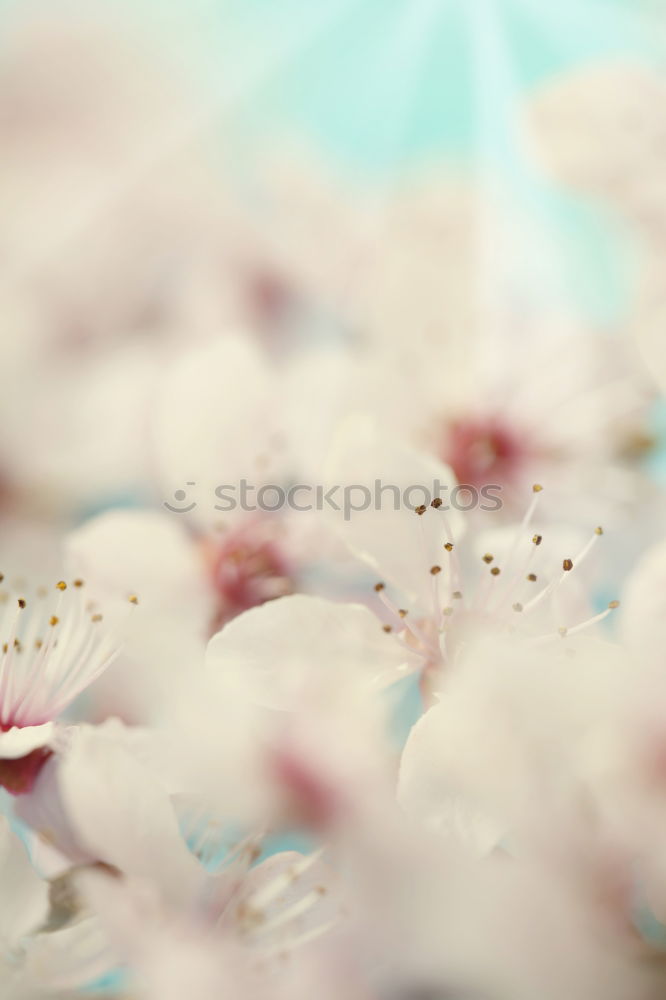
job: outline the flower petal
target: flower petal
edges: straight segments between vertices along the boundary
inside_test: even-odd
[[[342,604],[309,595],[292,595],[273,601],[244,613],[225,626],[209,643],[206,658],[207,670],[218,673],[221,679],[244,691],[249,698],[264,706],[276,709],[296,708],[309,696],[321,703],[331,698],[341,702],[356,688],[366,690],[381,688],[402,676],[408,655],[392,638],[383,632],[379,621],[365,606],[353,604]]]
[[[348,509],[331,514],[343,538],[356,554],[373,568],[379,580],[389,580],[411,601],[430,608],[432,593],[431,566],[445,563],[444,543],[457,541],[463,534],[463,522],[459,512],[449,509],[449,492],[457,484],[452,469],[437,460],[382,437],[368,419],[358,416],[348,420],[334,443],[328,463],[328,480],[341,486],[343,506],[345,489],[349,500]],[[437,511],[429,506],[436,495],[444,501]],[[421,503],[427,507],[422,517],[414,511]]]

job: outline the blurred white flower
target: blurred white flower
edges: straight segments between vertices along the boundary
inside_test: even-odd
[[[559,179],[617,211],[628,225],[637,245],[639,264],[630,325],[646,364],[663,390],[666,383],[666,350],[664,346],[664,258],[666,247],[666,185],[664,181],[662,148],[666,134],[666,78],[660,68],[649,68],[641,63],[616,61],[581,69],[549,84],[535,98],[530,109],[530,123],[535,129],[544,159]]]
[[[174,721],[183,747],[182,761],[188,786],[213,804],[216,814],[235,802],[237,813],[249,824],[302,824],[319,833],[339,827],[389,784],[391,771],[387,725],[390,701],[383,693],[405,674],[408,662],[403,650],[386,635],[368,608],[305,595],[283,597],[246,612],[227,624],[208,644],[204,682],[183,699]],[[232,756],[239,768],[231,771],[223,762]]]
[[[130,982],[137,995],[152,1000],[181,996],[184,988],[194,1000],[206,1000],[220,991],[244,989],[250,996],[273,997],[307,996],[311,974],[325,975],[333,959],[345,956],[337,935],[328,942],[341,920],[340,903],[328,868],[316,855],[302,856],[292,852],[282,852],[249,869],[252,854],[243,856],[210,882],[208,902],[196,914],[168,907],[150,883],[137,879],[122,882],[96,872],[85,872],[80,878],[81,888],[105,927],[118,957],[130,970]],[[315,966],[308,977],[309,964]]]
[[[37,876],[30,863],[26,851],[4,817],[0,821],[0,883],[4,903],[0,916],[0,987],[6,1000],[41,1000],[49,997],[55,1000],[71,1000],[78,991],[109,970],[108,957],[92,920],[81,920],[64,929],[49,925],[53,914],[53,887]]]

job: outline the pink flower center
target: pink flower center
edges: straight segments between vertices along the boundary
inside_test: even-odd
[[[11,794],[16,796],[30,793],[45,763],[52,755],[52,751],[46,747],[40,747],[32,751],[23,757],[14,759],[0,759],[0,786],[6,789]]]
[[[218,603],[213,625],[215,631],[232,618],[246,610],[292,592],[291,568],[276,539],[267,536],[262,524],[256,524],[232,532],[209,552],[213,586],[218,597]]]
[[[293,305],[294,299],[294,294],[286,279],[268,268],[257,268],[248,276],[248,295],[251,312],[261,329],[271,330],[278,326]]]
[[[531,452],[526,436],[500,418],[493,416],[466,418],[455,420],[448,426],[441,448],[441,457],[452,467],[459,483],[477,487],[493,483],[500,485],[513,482],[518,478],[524,462]]]

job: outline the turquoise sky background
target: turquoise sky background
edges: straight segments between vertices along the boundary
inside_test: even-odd
[[[208,6],[221,42],[228,37],[230,50],[242,53],[246,39],[268,50],[282,46],[287,53],[309,21],[305,14],[315,9],[323,29],[285,60],[285,64],[250,96],[249,111],[259,120],[295,124],[316,136],[326,147],[352,162],[379,170],[394,169],[420,155],[443,151],[464,158],[472,156],[489,137],[481,134],[481,119],[493,118],[493,153],[508,166],[515,167],[510,140],[514,92],[524,93],[548,77],[591,61],[610,58],[660,59],[658,39],[649,22],[635,14],[641,0],[573,0],[553,4],[552,0],[345,0],[318,0],[317,5],[294,0],[230,0]]]
[[[531,223],[544,258],[535,280],[556,285],[590,323],[615,325],[627,309],[633,276],[632,259],[621,230],[598,208],[558,188],[523,156],[518,129],[520,107],[532,89],[555,75],[604,59],[629,59],[652,63],[662,62],[661,38],[653,20],[640,16],[641,0],[395,0],[226,0],[197,0],[184,11],[177,3],[160,9],[159,20],[177,36],[201,43],[197,69],[210,88],[229,88],[223,119],[244,146],[260,156],[265,147],[295,134],[310,142],[335,165],[378,183],[388,182],[425,159],[448,159],[467,171],[490,174]],[[152,17],[157,9],[151,1],[146,8]]]
[[[598,208],[557,187],[523,155],[518,124],[520,111],[531,91],[555,75],[601,60],[621,58],[661,64],[666,33],[666,0],[171,0],[88,0],[87,9],[119,10],[143,21],[142,29],[202,84],[204,92],[220,105],[205,123],[226,139],[231,135],[243,157],[261,157],[267,148],[296,136],[313,146],[336,167],[373,184],[388,183],[426,159],[446,160],[483,177],[492,176],[506,198],[531,224],[538,253],[532,280],[557,289],[593,324],[616,325],[628,308],[633,278],[633,260],[621,229]],[[0,0],[2,8],[20,8],[25,0]]]

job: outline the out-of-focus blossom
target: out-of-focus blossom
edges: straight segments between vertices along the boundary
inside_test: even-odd
[[[591,516],[583,498],[589,494],[606,498],[615,518],[630,508],[648,487],[639,462],[650,445],[647,416],[651,395],[637,360],[619,337],[568,334],[542,338],[519,348],[508,339],[504,359],[488,372],[478,360],[451,366],[444,350],[430,352],[428,363],[404,360],[404,349],[398,354],[380,354],[380,364],[375,363],[376,384],[383,387],[377,406],[383,428],[421,448],[426,448],[451,466],[459,482],[478,489],[490,485],[501,486],[505,511],[515,517],[525,494],[534,481],[548,483],[554,507],[577,491],[579,498],[578,510],[570,515],[582,519]],[[369,389],[367,410],[372,411],[373,389]]]
[[[359,813],[362,803],[387,787],[391,772],[387,722],[391,706],[389,690],[408,671],[410,655],[391,640],[370,610],[360,605],[339,603],[307,595],[292,595],[246,612],[226,625],[209,643],[203,685],[185,698],[174,719],[183,741],[183,761],[190,786],[215,804],[216,813],[235,800],[239,814],[256,825],[300,823],[322,835]],[[234,755],[240,771],[229,773],[205,762],[219,759],[220,752]]]
[[[645,886],[654,887],[654,840],[644,835],[638,843],[635,823],[622,824],[622,805],[633,799],[637,811],[641,793],[631,792],[638,773],[611,776],[609,747],[623,743],[619,722],[632,684],[632,669],[622,649],[595,640],[574,638],[535,657],[528,644],[505,639],[472,643],[443,686],[439,701],[413,729],[403,755],[398,797],[411,820],[441,839],[443,851],[453,840],[484,859],[465,876],[470,893],[480,893],[466,913],[476,931],[492,912],[480,899],[508,893],[507,933],[498,930],[503,943],[490,960],[495,968],[487,985],[491,995],[501,995],[504,975],[515,981],[510,995],[529,995],[533,976],[551,967],[553,997],[571,991],[581,996],[596,983],[618,974],[617,996],[623,996],[634,978],[634,991],[650,996],[660,980],[659,961],[639,939],[634,921],[645,898]],[[509,928],[522,920],[524,893],[530,894],[534,935],[530,960]],[[556,971],[559,946],[571,954],[572,979],[568,987]],[[567,945],[564,924],[577,929]],[[548,909],[555,924],[545,934]],[[467,906],[456,912],[457,922]]]
[[[345,972],[334,973],[333,960],[345,956],[336,932],[342,916],[329,870],[316,856],[301,856],[293,852],[282,852],[248,870],[248,854],[210,882],[208,897],[197,914],[167,907],[148,882],[137,880],[123,883],[95,872],[87,873],[80,879],[82,889],[101,918],[120,959],[130,967],[130,981],[140,996],[155,1000],[159,997],[178,997],[185,988],[195,1000],[205,1000],[219,990],[243,988],[247,995],[260,997],[305,996],[315,969],[319,977],[329,974],[344,982]],[[331,930],[335,936],[331,946],[326,942]]]
[[[663,136],[666,93],[665,82],[659,72],[637,62],[617,61],[585,67],[549,82],[535,98],[530,108],[529,124],[534,127],[544,156],[552,169],[565,181],[595,197],[604,198],[647,227],[658,226],[663,218],[664,206],[657,166],[659,159],[659,142]]]
[[[66,559],[70,574],[84,579],[103,602],[108,615],[116,617],[125,611],[118,597],[129,586],[141,597],[141,617],[129,632],[112,670],[98,681],[89,693],[92,703],[88,708],[90,718],[118,716],[129,722],[145,722],[159,718],[166,702],[171,699],[181,680],[192,676],[201,662],[216,611],[213,588],[209,586],[201,548],[184,525],[164,512],[149,510],[113,510],[89,521],[68,537],[66,544]]]
[[[7,1000],[42,1000],[47,997],[57,1000],[70,1000],[84,987],[109,969],[102,940],[96,933],[93,919],[82,920],[65,929],[59,928],[55,915],[53,887],[36,875],[24,848],[3,816],[0,826],[0,882],[4,899],[0,932],[0,985]]]
[[[79,515],[86,507],[144,487],[146,406],[163,359],[181,342],[208,338],[237,316],[222,247],[230,236],[224,190],[215,169],[216,152],[189,123],[201,100],[173,70],[120,12],[57,2],[46,12],[39,2],[5,15],[0,92],[0,138],[3,154],[0,170],[2,340],[2,419],[7,431],[0,457],[8,484],[22,495],[42,495],[55,508]]]
[[[222,870],[208,875],[185,844],[185,830],[179,830],[177,801],[156,771],[142,761],[131,732],[111,724],[97,729],[83,727],[71,733],[42,773],[33,793],[21,803],[20,814],[41,838],[46,838],[76,867],[68,881],[79,887],[78,904],[83,921],[99,918],[105,955],[131,967],[146,983],[162,981],[164,957],[157,965],[155,948],[170,941],[174,954],[174,975],[192,947],[192,960],[228,976],[222,956],[232,961],[233,980],[265,976],[279,967],[285,956],[336,930],[343,915],[331,873],[315,854],[304,857],[291,853],[278,854],[255,867],[261,837],[249,837],[223,859]],[[196,846],[197,828],[191,823],[189,829]]]
[[[321,512],[294,510],[285,504],[272,511],[275,489],[285,491],[294,483],[314,484],[339,409],[315,412],[326,391],[334,404],[337,384],[326,381],[334,364],[324,352],[280,367],[246,337],[230,334],[218,344],[186,353],[171,365],[161,380],[151,436],[155,491],[160,490],[162,511],[139,509],[106,512],[73,532],[66,543],[70,573],[85,578],[108,607],[128,583],[142,598],[142,625],[132,632],[113,674],[97,689],[107,712],[135,722],[157,715],[164,696],[171,698],[169,678],[194,669],[209,636],[237,614],[298,589],[312,589],[319,572],[326,587],[326,572],[331,566],[343,573],[348,558]],[[268,491],[263,510],[256,501],[264,483]],[[243,501],[243,482],[253,491]]]
[[[283,182],[273,196],[279,207],[286,197],[288,209],[282,222],[269,214],[268,228],[285,242],[285,258],[312,299],[323,301],[345,331],[347,374],[332,370],[340,395],[335,404],[341,412],[357,409],[377,415],[383,426],[415,445],[427,448],[452,465],[460,481],[477,485],[499,481],[505,490],[505,503],[511,510],[530,482],[554,480],[564,495],[587,476],[597,495],[607,493],[619,508],[633,503],[645,480],[637,474],[643,453],[650,443],[646,413],[651,397],[638,360],[619,336],[590,334],[561,302],[542,309],[516,288],[520,264],[516,221],[510,225],[490,196],[443,168],[424,169],[384,192],[361,198],[357,189],[340,185],[336,204],[332,184],[296,159],[291,172],[308,177],[307,190],[323,188],[314,211],[299,202],[295,180],[289,197],[289,169],[277,171]],[[325,251],[346,241],[347,252],[335,266],[318,249],[318,232],[333,233]],[[308,270],[323,263],[329,285],[314,279]],[[290,243],[304,229],[310,238],[298,252]],[[487,274],[490,254],[494,266]]]
[[[646,362],[661,387],[666,384],[666,356],[663,337],[664,315],[663,277],[666,246],[666,186],[664,182],[662,149],[666,133],[666,79],[661,71],[638,63],[614,62],[578,71],[551,83],[535,98],[530,114],[546,163],[560,180],[615,209],[629,224],[639,255],[638,283],[635,296],[631,326]]]

